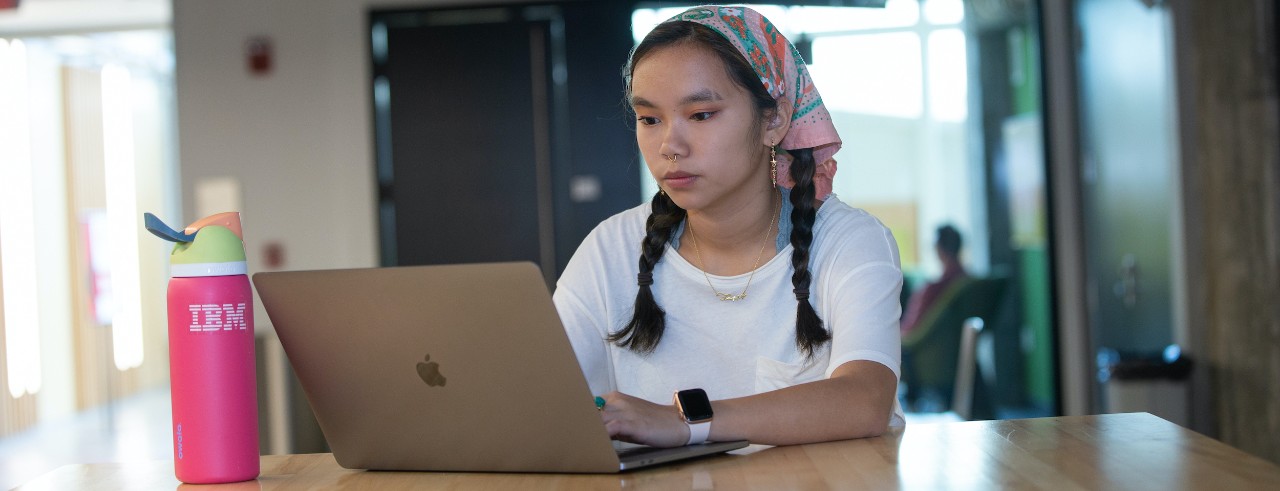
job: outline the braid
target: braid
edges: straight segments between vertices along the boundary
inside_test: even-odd
[[[639,260],[638,289],[632,319],[624,328],[610,335],[608,341],[642,354],[648,354],[655,350],[665,330],[665,311],[657,304],[652,292],[651,286],[653,282],[652,271],[661,258],[674,229],[686,215],[686,211],[675,204],[667,194],[660,192],[655,194],[651,204],[651,213],[646,222],[646,236],[642,243],[642,252]]]
[[[813,159],[812,149],[797,149],[789,152],[793,158],[790,167],[790,173],[795,184],[789,196],[793,206],[791,217],[792,225],[790,240],[793,247],[792,262],[794,273],[792,277],[793,291],[797,298],[796,339],[797,347],[811,358],[817,348],[830,340],[830,336],[808,299],[811,279],[808,262],[816,211],[813,205],[816,191],[813,181],[815,166]]]

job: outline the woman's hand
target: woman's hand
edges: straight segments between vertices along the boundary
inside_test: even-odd
[[[769,445],[787,445],[878,436],[885,431],[892,415],[897,382],[894,372],[884,364],[868,360],[853,360],[840,365],[829,378],[754,395],[713,401],[715,416],[709,436],[710,441],[748,440],[754,443]],[[658,447],[684,446],[689,440],[689,428],[672,405],[659,405],[618,392],[603,395],[606,402],[600,414],[612,439]]]
[[[689,438],[689,428],[672,405],[659,405],[616,391],[604,395],[605,405],[601,411],[602,419],[611,438],[627,442],[657,447],[676,447],[685,445]]]

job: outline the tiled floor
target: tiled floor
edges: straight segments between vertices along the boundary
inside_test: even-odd
[[[104,407],[89,410],[60,421],[44,422],[22,432],[0,439],[0,490],[7,490],[65,464],[82,463],[148,461],[173,459],[170,438],[171,418],[168,387],[146,391],[123,399],[110,408]]]

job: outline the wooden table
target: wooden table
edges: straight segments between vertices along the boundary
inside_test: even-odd
[[[1280,489],[1280,468],[1274,464],[1146,413],[915,425],[875,438],[786,447],[751,447],[736,455],[725,455],[616,475],[492,474],[351,471],[338,466],[331,454],[274,455],[262,457],[262,476],[256,481],[228,485],[180,486],[200,490],[423,489],[456,488],[516,489],[545,488],[618,489],[627,488],[678,489],[1042,489],[1214,489]],[[169,460],[136,464],[78,464],[63,466],[17,489],[173,489],[178,486]]]

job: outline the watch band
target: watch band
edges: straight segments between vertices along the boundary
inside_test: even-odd
[[[689,439],[686,445],[702,444],[708,440],[710,431],[710,426],[714,413],[709,398],[703,389],[696,388],[678,391],[673,394],[673,402],[682,419],[686,424],[689,430]]]
[[[706,442],[709,436],[711,423],[709,420],[705,422],[697,423],[686,423],[689,429],[689,439],[686,445],[691,445],[700,444]]]

